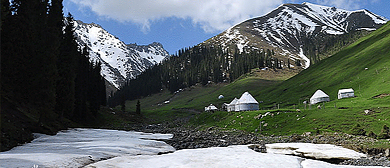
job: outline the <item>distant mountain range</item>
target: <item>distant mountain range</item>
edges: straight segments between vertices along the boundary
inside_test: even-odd
[[[313,60],[317,58],[318,53],[324,52],[324,48],[335,45],[338,36],[361,31],[370,31],[375,30],[385,24],[389,20],[366,10],[349,11],[332,7],[322,6],[309,3],[301,4],[283,4],[274,10],[263,16],[247,20],[230,28],[216,36],[212,37],[199,45],[210,45],[221,46],[230,53],[237,52],[249,52],[253,50],[264,50],[269,49],[274,51],[274,56],[286,63],[298,60],[303,64],[303,68],[308,68]],[[124,84],[126,80],[132,79],[148,68],[164,60],[169,54],[160,43],[153,43],[148,45],[126,44],[118,38],[106,31],[99,25],[93,23],[87,24],[80,21],[76,21],[75,28],[78,43],[89,48],[91,61],[100,61],[102,64],[102,74],[109,84],[117,89]],[[347,45],[344,40],[342,45]]]
[[[218,35],[202,43],[201,45],[221,45],[226,49],[232,51],[247,52],[253,50],[263,50],[267,49],[274,50],[276,54],[284,60],[289,59],[293,60],[300,59],[303,63],[305,68],[309,67],[311,59],[306,55],[310,52],[308,45],[319,45],[324,42],[327,36],[336,36],[355,31],[366,30],[370,31],[375,30],[385,24],[389,20],[366,10],[349,11],[332,7],[322,6],[309,3],[301,4],[283,4],[274,10],[263,16],[247,20],[230,28]],[[318,50],[318,47],[312,50]]]
[[[77,41],[80,46],[88,46],[90,53],[90,61],[100,61],[102,64],[102,71],[101,73],[108,82],[117,89],[127,80],[134,78],[148,68],[162,61],[166,57],[170,54],[163,48],[162,44],[155,42],[148,45],[126,44],[118,38],[103,29],[100,25],[92,23],[90,25],[78,20],[75,23],[75,30]]]

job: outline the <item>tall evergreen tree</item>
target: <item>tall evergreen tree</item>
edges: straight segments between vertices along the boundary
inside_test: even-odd
[[[103,79],[100,74],[100,63],[91,63],[89,60],[89,54],[88,47],[84,46],[79,53],[76,58],[77,62],[76,68],[75,89],[75,106],[74,115],[73,119],[77,121],[86,122],[92,121],[97,115],[97,113],[100,108],[100,106],[105,104],[105,101],[101,101],[106,98],[105,90],[105,86],[100,86],[99,88],[99,83],[103,85]]]
[[[56,96],[57,94],[56,101],[56,110],[61,119],[65,114],[65,117],[70,118],[73,116],[73,113],[75,101],[75,87],[76,69],[75,65],[77,64],[77,60],[76,56],[80,55],[78,50],[78,46],[75,40],[74,31],[74,26],[72,14],[68,14],[66,21],[66,25],[63,36],[61,42],[60,52],[57,63],[58,70],[57,91]]]
[[[10,91],[11,81],[9,80],[12,74],[10,74],[11,70],[10,71],[12,64],[12,57],[10,57],[12,52],[11,50],[12,44],[11,40],[13,39],[12,37],[13,33],[12,30],[11,17],[12,17],[11,13],[10,4],[8,0],[1,0],[1,24],[0,22],[1,39],[0,60],[1,66],[0,73],[1,77],[0,78],[1,83],[0,88],[1,88],[0,92],[3,97],[6,93],[6,91]]]
[[[20,96],[23,101],[28,104],[31,109],[40,113],[40,122],[47,120],[48,114],[52,112],[55,104],[55,84],[56,72],[57,70],[55,64],[56,56],[48,53],[48,40],[53,40],[48,37],[47,33],[49,29],[47,21],[48,5],[48,1],[46,0],[37,1],[25,0],[14,0],[12,3],[13,14],[11,24],[13,29],[10,33],[13,37],[7,40],[13,45],[6,56],[10,58],[6,61],[12,62],[9,70],[12,71],[7,78],[12,85],[15,95]]]
[[[75,106],[74,113],[72,119],[78,121],[86,121],[87,119],[88,108],[87,105],[87,94],[88,96],[87,81],[89,80],[88,71],[89,66],[88,61],[87,63],[88,58],[86,58],[85,51],[81,51],[77,54],[76,63],[76,68],[75,89]],[[87,49],[82,49],[85,50]]]
[[[90,116],[91,111],[96,112],[100,106],[106,104],[105,82],[100,73],[100,64],[91,64],[89,61],[87,46],[80,50],[74,36],[73,23],[73,19],[70,14],[66,21],[67,25],[63,31],[64,23],[62,9],[62,0],[13,0],[11,4],[6,0],[2,0],[1,3],[1,74],[1,96],[22,104],[34,115],[39,115],[39,123],[43,124],[53,121],[55,115],[54,111],[57,111],[59,118],[65,117],[79,121],[84,121]]]
[[[141,114],[141,107],[140,102],[138,99],[136,106],[136,114]]]
[[[10,5],[9,0],[1,0],[1,18],[0,27],[0,31],[2,31],[2,28],[5,21],[6,23],[6,19],[10,17],[11,13],[10,9]]]

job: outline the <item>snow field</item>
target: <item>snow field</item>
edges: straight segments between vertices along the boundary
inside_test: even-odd
[[[173,136],[170,134],[153,134],[137,132],[131,132],[114,130],[94,129],[70,129],[72,130],[62,131],[54,136],[36,134],[37,138],[31,142],[14,148],[9,151],[3,152],[0,153],[0,167],[32,167],[35,165],[41,167],[78,167],[101,160],[124,155],[155,155],[161,152],[172,152],[176,150],[164,142],[150,139],[168,139]]]
[[[98,129],[69,129],[71,130],[61,131],[57,135],[51,136],[40,134],[35,134],[37,138],[31,142],[14,148],[12,150],[0,153],[0,167],[79,167],[83,166],[90,167],[158,167],[189,167],[193,168],[216,167],[295,167],[299,168],[326,167],[332,168],[347,167],[357,167],[353,166],[335,165],[320,161],[309,159],[305,159],[295,156],[291,156],[291,154],[300,155],[313,158],[356,158],[365,157],[365,155],[357,152],[334,145],[324,144],[290,143],[266,144],[268,153],[263,153],[255,152],[247,147],[251,145],[238,145],[226,147],[219,147],[192,149],[185,149],[177,151],[172,147],[161,141],[151,139],[168,139],[172,138],[172,134],[155,134],[138,132]],[[168,154],[157,155],[160,153],[166,153]]]

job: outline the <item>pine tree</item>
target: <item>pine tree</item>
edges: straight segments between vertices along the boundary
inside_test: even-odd
[[[136,114],[141,114],[141,108],[140,105],[141,107],[140,102],[138,99],[136,106]]]
[[[61,43],[60,49],[60,53],[57,62],[58,74],[56,90],[56,110],[62,120],[63,117],[71,118],[73,115],[75,100],[75,92],[76,64],[77,64],[76,57],[79,53],[78,50],[78,46],[75,40],[74,31],[73,26],[74,28],[73,18],[71,14],[68,14],[66,21],[66,25]]]
[[[288,61],[287,65],[289,69],[291,69],[290,65],[290,61],[289,60],[291,59],[288,59]]]
[[[269,49],[265,50],[267,51],[267,56],[270,57],[272,56],[271,50]]]
[[[6,95],[10,97],[9,92],[15,91],[15,90],[11,88],[11,87],[15,81],[13,80],[15,76],[15,71],[12,69],[17,62],[13,59],[14,57],[12,49],[14,44],[12,44],[15,38],[15,29],[13,29],[13,24],[12,20],[13,18],[11,14],[10,4],[8,0],[1,0],[1,21],[0,25],[1,37],[1,48],[0,53],[1,59],[1,68],[0,72],[1,78],[0,77],[1,87],[1,94],[2,98]]]
[[[48,25],[47,15],[48,11],[48,1],[46,0],[37,1],[23,0],[14,0],[12,8],[14,11],[14,15],[12,20],[16,36],[11,39],[14,44],[12,53],[8,56],[12,57],[11,60],[16,61],[12,64],[18,68],[13,76],[16,80],[13,82],[17,85],[12,86],[15,90],[17,94],[19,94],[32,110],[40,113],[39,122],[49,121],[49,114],[53,111],[55,103],[55,84],[57,71],[55,62],[56,58],[56,55],[50,53],[50,47],[49,45],[51,42],[56,43],[55,39],[51,39],[48,35],[50,28]]]
[[[76,61],[76,68],[75,89],[75,106],[74,113],[72,119],[76,121],[83,122],[87,121],[88,117],[90,113],[88,105],[88,93],[89,89],[88,82],[90,79],[90,77],[88,73],[89,69],[89,62],[87,48],[85,45],[78,53],[76,56],[77,56]]]
[[[7,21],[6,21],[10,16],[11,15],[10,6],[9,0],[1,0],[1,18],[0,27],[0,31],[2,31],[2,27],[3,27],[5,21],[7,24]]]
[[[126,107],[125,102],[126,101],[124,95],[120,96],[122,97],[121,100],[121,105],[120,103],[121,107],[122,112],[125,112]]]
[[[89,108],[92,113],[96,118],[97,114],[97,113],[100,108],[100,106],[105,104],[104,100],[106,96],[105,92],[105,88],[104,81],[102,81],[102,78],[100,74],[101,70],[101,65],[100,61],[95,63],[90,63],[89,73],[90,79],[88,82],[89,90],[88,94]],[[101,86],[102,82],[104,86]],[[101,89],[104,88],[104,90]]]
[[[107,105],[107,97],[106,86],[106,82],[103,76],[101,76],[101,64],[99,61],[97,66],[98,70],[97,71],[99,75],[96,77],[99,78],[98,82],[98,86],[97,90],[98,90],[99,103],[100,105],[105,106]]]

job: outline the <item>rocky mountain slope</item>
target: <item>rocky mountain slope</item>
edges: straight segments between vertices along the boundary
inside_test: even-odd
[[[247,20],[230,28],[222,33],[202,43],[202,45],[220,45],[231,51],[247,52],[253,50],[263,50],[267,49],[274,50],[279,57],[287,62],[286,59],[294,60],[301,59],[305,69],[310,66],[310,61],[314,59],[308,56],[310,52],[318,54],[320,45],[326,43],[325,39],[330,36],[333,37],[338,36],[352,32],[365,30],[371,31],[377,29],[388,21],[386,18],[377,15],[367,10],[349,11],[332,7],[322,6],[309,3],[301,4],[283,4],[274,10],[263,16]],[[316,47],[308,47],[313,44]],[[327,38],[331,41],[336,40]]]
[[[116,88],[118,89],[126,80],[134,78],[149,67],[162,61],[166,57],[170,54],[163,48],[162,44],[155,42],[148,45],[126,44],[118,38],[106,31],[99,25],[93,23],[87,24],[80,21],[75,21],[75,30],[77,41],[80,46],[88,46],[90,53],[90,61],[96,62],[99,61],[102,63],[102,71],[101,73],[108,82]]]

